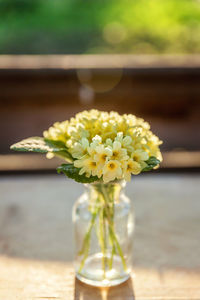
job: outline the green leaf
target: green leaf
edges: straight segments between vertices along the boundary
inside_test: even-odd
[[[63,164],[57,168],[57,172],[60,173],[62,172],[68,177],[75,180],[76,182],[83,183],[91,183],[98,180],[98,178],[99,177],[95,176],[86,177],[85,174],[79,175],[79,173],[80,169],[73,166],[75,165],[72,164]]]
[[[44,139],[44,140],[48,146],[54,149],[54,150],[50,151],[53,152],[56,156],[67,159],[71,161],[73,161],[74,160],[71,154],[68,152],[67,147],[66,147],[64,142],[60,141],[55,141],[47,139]]]
[[[58,157],[66,160],[70,162],[74,161],[73,157],[71,155],[68,151],[58,151],[60,152],[56,152],[54,153],[53,151],[54,155]]]
[[[11,146],[11,149],[16,151],[31,152],[45,153],[50,152],[54,153],[55,155],[69,160],[72,161],[73,159],[71,155],[67,150],[66,146],[65,145],[62,141],[56,141],[45,139],[41,137],[31,137],[26,139],[25,139]]]
[[[16,151],[31,152],[47,153],[48,152],[60,151],[60,149],[58,148],[52,147],[52,146],[47,144],[42,137],[32,137],[25,139],[15,144],[10,147],[11,149]]]
[[[56,141],[44,138],[45,139],[43,139],[46,144],[50,147],[53,147],[51,148],[55,149],[55,153],[58,149],[58,151],[67,149],[64,142],[60,141]]]
[[[159,161],[156,157],[152,156],[146,161],[144,162],[148,165],[141,171],[149,171],[159,164],[160,164],[160,159]]]

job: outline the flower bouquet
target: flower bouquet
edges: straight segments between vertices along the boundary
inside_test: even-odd
[[[116,112],[103,112],[96,110],[92,110],[79,113],[68,121],[57,122],[43,133],[43,137],[31,137],[11,146],[12,150],[46,153],[47,158],[59,157],[66,162],[57,167],[58,173],[63,173],[68,177],[80,183],[85,183],[86,191],[75,204],[73,211],[73,219],[75,226],[76,250],[76,274],[79,279],[87,283],[98,286],[107,286],[119,284],[128,278],[131,270],[132,236],[134,226],[131,201],[124,195],[122,190],[126,181],[130,181],[131,175],[135,175],[158,167],[162,158],[159,147],[162,142],[150,130],[149,124],[142,119],[130,114],[120,115]]]

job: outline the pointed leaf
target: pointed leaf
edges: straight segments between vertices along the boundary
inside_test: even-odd
[[[23,140],[11,146],[11,149],[17,151],[29,152],[33,152],[44,153],[51,152],[58,156],[62,158],[69,159],[71,162],[73,159],[70,153],[68,152],[66,147],[64,143],[60,141],[56,141],[45,139],[41,137],[32,137]]]
[[[16,151],[31,152],[37,152],[42,153],[53,152],[53,150],[55,150],[59,151],[61,149],[53,147],[47,144],[42,137],[31,137],[26,139],[25,139],[15,144],[10,147],[11,149]]]

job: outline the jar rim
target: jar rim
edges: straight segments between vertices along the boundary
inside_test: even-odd
[[[102,181],[97,181],[90,183],[83,184],[86,186],[95,186],[102,185],[106,186],[115,185],[122,185],[120,186],[125,187],[126,183],[127,182],[123,179],[118,179],[120,180],[109,181],[111,182],[105,183]]]

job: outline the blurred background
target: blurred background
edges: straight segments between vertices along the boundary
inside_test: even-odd
[[[114,294],[125,299],[143,299],[199,299],[200,265],[199,254],[200,186],[199,181],[200,167],[200,0],[0,0],[0,268],[1,272],[0,289],[0,299],[72,299],[74,286],[74,300],[95,300],[90,289],[75,282],[71,264],[74,255],[73,244],[73,229],[71,219],[72,204],[83,191],[83,186],[56,174],[56,168],[61,162],[57,159],[47,160],[44,154],[18,153],[10,150],[10,145],[30,136],[42,136],[44,130],[55,122],[68,119],[83,110],[95,108],[106,111],[117,110],[120,114],[131,113],[143,118],[151,124],[152,131],[164,141],[161,149],[164,159],[159,169],[136,176],[127,186],[127,194],[133,202],[135,208],[136,224],[136,233],[134,241],[134,292],[130,282],[126,285],[120,285]],[[101,297],[95,292],[95,299],[114,299],[112,292],[108,298]]]
[[[198,0],[167,0],[163,1],[159,0],[139,0],[130,1],[126,0],[110,1],[53,0],[36,0],[32,1],[20,0],[0,0],[0,24],[1,28],[0,37],[0,54],[73,54],[126,53],[135,54],[148,53],[152,54],[175,53],[199,53],[200,49],[200,26],[199,22],[200,18],[200,4]]]
[[[123,113],[132,113],[150,122],[152,129],[164,142],[162,146],[164,160],[161,166],[161,171],[199,171],[200,167],[200,8],[200,0],[153,0],[117,1],[45,0],[0,0],[0,142],[0,173],[31,172],[55,172],[56,160],[48,161],[40,155],[16,153],[9,151],[10,145],[28,136],[41,136],[43,131],[56,121],[61,121],[69,118],[81,110],[95,108],[108,111],[113,110]]]

